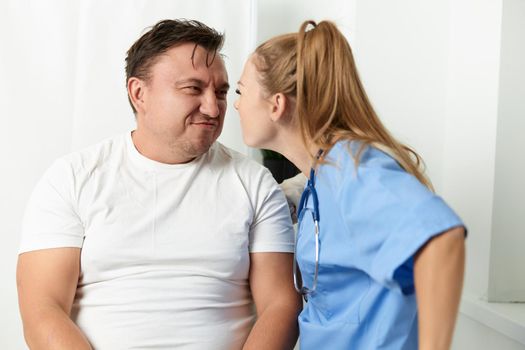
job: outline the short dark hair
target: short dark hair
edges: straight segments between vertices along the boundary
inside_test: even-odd
[[[154,25],[151,29],[141,36],[130,48],[127,52],[126,63],[126,84],[131,77],[147,80],[151,66],[155,63],[157,58],[168,50],[177,45],[184,43],[194,43],[195,47],[191,58],[193,63],[193,56],[198,45],[209,51],[206,59],[207,65],[211,65],[218,51],[220,51],[224,42],[224,35],[196,20],[177,19],[175,20],[163,20]],[[137,111],[127,96],[134,113]]]

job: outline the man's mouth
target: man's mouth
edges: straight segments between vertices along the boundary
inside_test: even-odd
[[[198,126],[200,127],[213,129],[217,127],[218,125],[218,123],[213,121],[200,121],[196,122],[192,122],[192,125]]]

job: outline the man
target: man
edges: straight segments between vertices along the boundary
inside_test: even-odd
[[[286,200],[267,170],[216,142],[222,130],[229,84],[223,60],[218,51],[222,48],[223,36],[198,21],[166,20],[158,23],[129,49],[126,64],[128,96],[137,120],[136,130],[59,159],[45,174],[34,190],[26,211],[17,274],[19,301],[26,341],[32,349],[175,349],[291,349],[297,337],[296,319],[301,303],[293,289],[292,270],[293,235]],[[253,303],[258,317],[254,325]]]

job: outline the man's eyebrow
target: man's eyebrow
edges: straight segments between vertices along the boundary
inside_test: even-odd
[[[244,86],[244,84],[240,81],[238,81],[237,84],[240,85]]]
[[[189,78],[191,79],[186,79],[180,80],[175,83],[176,86],[180,86],[188,84],[194,84],[200,86],[202,86],[206,84],[201,80],[193,78]]]
[[[198,79],[192,78],[188,78],[190,79],[185,79],[177,81],[175,84],[178,87],[190,84],[196,85],[200,87],[205,85],[207,84],[203,81]],[[225,82],[227,83],[222,84],[218,89],[227,89],[227,91],[230,87],[229,83]]]

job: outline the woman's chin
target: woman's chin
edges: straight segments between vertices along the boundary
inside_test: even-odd
[[[261,148],[259,144],[252,139],[247,138],[243,136],[243,142],[244,142],[246,146],[253,148]]]

